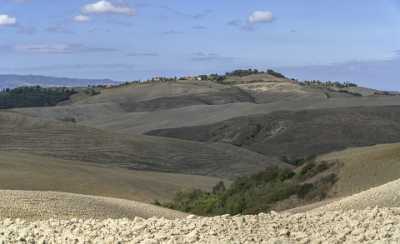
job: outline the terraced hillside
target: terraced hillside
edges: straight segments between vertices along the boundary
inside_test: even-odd
[[[115,165],[130,169],[149,170],[229,177],[256,172],[274,164],[282,164],[279,160],[268,158],[260,154],[225,144],[208,144],[164,138],[159,138],[139,135],[132,137],[78,125],[71,123],[39,119],[8,112],[0,112],[0,150],[4,151],[24,153],[55,157],[57,158]]]
[[[204,142],[222,142],[245,148],[271,157],[284,157],[292,161],[351,147],[364,146],[386,143],[392,143],[400,141],[400,106],[385,106],[383,107],[359,107],[295,111],[281,111],[263,115],[257,115],[237,118],[210,125],[159,130],[152,131],[147,134],[152,135]]]

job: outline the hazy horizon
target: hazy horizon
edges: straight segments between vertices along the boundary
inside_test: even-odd
[[[63,77],[118,80],[116,81],[143,80],[155,76],[178,76],[195,74],[220,73],[240,68],[275,69],[292,78],[350,81],[369,87],[390,90],[400,90],[396,67],[400,66],[399,46],[400,2],[396,0],[375,1],[371,0],[339,1],[330,0],[322,2],[316,0],[286,1],[271,0],[267,2],[260,0],[249,2],[212,1],[208,0],[199,2],[150,0],[145,2],[132,0],[75,0],[59,2],[48,0],[0,0],[0,52],[3,57],[0,61],[0,74],[30,74]]]

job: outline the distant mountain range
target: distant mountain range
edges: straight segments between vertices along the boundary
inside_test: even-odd
[[[47,86],[86,86],[90,85],[111,84],[117,84],[118,82],[108,79],[79,79],[59,77],[55,77],[34,75],[19,75],[9,74],[1,75],[0,73],[0,89],[9,88],[13,88],[21,86],[30,86],[34,85]]]

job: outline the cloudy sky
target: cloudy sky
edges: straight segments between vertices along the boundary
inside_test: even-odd
[[[142,79],[157,75],[182,75],[229,71],[235,68],[255,68],[264,69],[272,67],[284,72],[290,76],[305,79],[327,79],[355,81],[365,85],[388,89],[400,89],[400,80],[397,71],[400,64],[400,0],[251,0],[247,1],[237,0],[100,0],[0,0],[0,73],[37,74],[89,78],[110,78],[118,80]]]

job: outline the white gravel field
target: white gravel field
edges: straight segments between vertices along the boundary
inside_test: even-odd
[[[7,219],[0,221],[0,243],[144,243],[149,244],[154,243],[400,243],[400,208],[387,209],[370,208],[366,210],[355,210],[327,212],[311,212],[291,215],[274,213],[249,216],[223,216],[208,218],[189,216],[185,218],[170,220],[162,218],[153,218],[145,219],[137,217],[133,219],[101,220],[88,219],[84,220],[74,219],[65,221],[52,219],[44,221],[28,222],[17,219]]]
[[[72,194],[45,192],[0,191],[0,244],[17,243],[72,243],[76,244],[105,243],[132,243],[155,244],[205,243],[209,244],[270,243],[282,244],[291,243],[334,243],[400,243],[400,180],[398,180],[323,206],[304,212],[294,214],[289,211],[280,213],[273,212],[266,214],[238,216],[197,217],[145,204],[118,199],[102,198]],[[370,207],[376,205],[380,207]]]

